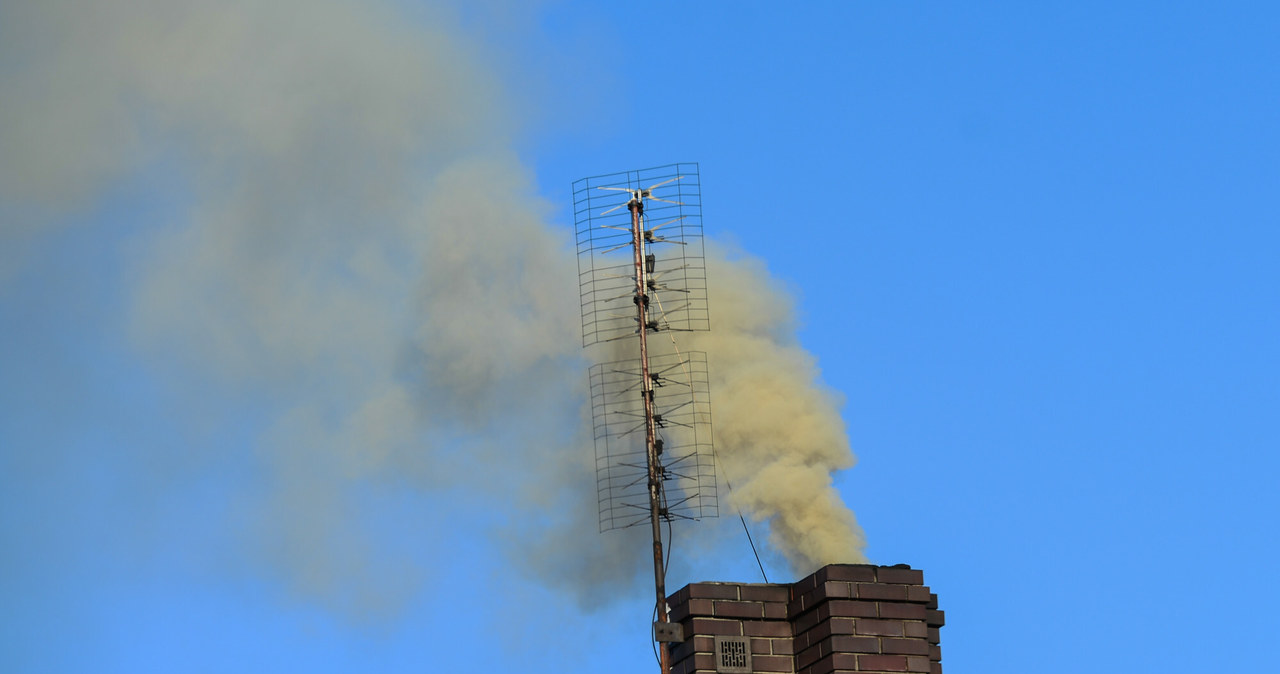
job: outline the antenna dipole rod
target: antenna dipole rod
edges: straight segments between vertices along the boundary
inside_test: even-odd
[[[652,531],[656,600],[656,621],[667,623],[667,609],[665,589],[665,574],[660,524],[661,520],[662,473],[656,446],[656,428],[652,381],[650,376],[647,343],[648,320],[647,273],[645,262],[645,250],[642,225],[643,194],[637,189],[628,204],[631,218],[636,287],[635,300],[639,325],[639,337],[642,378],[642,395],[645,414],[648,488]],[[669,651],[665,642],[659,642],[661,674],[670,673]]]

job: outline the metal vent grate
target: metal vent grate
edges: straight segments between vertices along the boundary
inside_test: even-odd
[[[750,643],[749,637],[729,636],[715,636],[716,672],[720,674],[752,674]]]

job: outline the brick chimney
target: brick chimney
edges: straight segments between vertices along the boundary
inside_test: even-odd
[[[672,674],[738,674],[761,673],[817,674],[853,672],[941,674],[939,630],[944,623],[942,611],[937,610],[937,598],[923,583],[923,573],[907,566],[830,565],[793,584],[693,583],[670,596],[671,621],[682,623],[685,641],[671,645]]]

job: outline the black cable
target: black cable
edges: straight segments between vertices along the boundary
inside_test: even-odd
[[[752,550],[765,582],[765,584],[769,582],[756,548],[748,527],[740,510],[739,511],[739,516],[742,523]],[[726,477],[726,485],[728,481]]]
[[[654,619],[651,623],[651,646],[653,654],[655,658],[655,662],[661,667],[661,660],[657,649],[656,628],[657,606],[655,602],[653,610]]]
[[[666,573],[669,567],[674,539],[672,520],[669,515],[666,520],[668,541],[666,547],[666,558],[662,569],[664,592],[667,591],[665,585],[667,576]],[[668,509],[669,505],[666,499],[666,492],[664,488],[662,492],[663,504],[664,509]],[[664,623],[668,622],[669,616],[664,615],[661,619]],[[670,607],[664,596],[664,604],[669,612]],[[657,655],[657,646],[655,641],[655,655]],[[661,663],[660,655],[658,656],[660,667]],[[664,644],[663,648],[667,648]]]
[[[752,550],[765,583],[769,582],[765,571],[747,524],[740,508],[735,506]],[[711,448],[713,460],[723,468],[722,462],[720,461],[714,445],[712,443]],[[724,480],[729,492],[732,493],[732,485],[726,474]],[[676,350],[677,355],[681,354],[676,344],[673,335],[671,338],[673,346]],[[690,378],[690,386],[692,387],[691,377],[689,375],[688,369],[682,363],[682,368],[684,369],[686,376]],[[661,310],[661,303],[659,299],[659,309]],[[665,490],[663,494],[665,498]]]
[[[673,535],[672,521],[669,514],[666,520],[667,527],[668,541],[666,548],[666,558],[663,563],[662,573],[665,587],[666,572],[669,566],[672,553],[671,549],[674,540]],[[661,491],[662,505],[663,510],[668,510],[669,504],[665,488]]]
[[[745,532],[754,555],[765,582],[768,583],[768,579],[752,537],[750,533],[749,528],[740,509],[735,506],[737,510]],[[733,489],[731,483],[725,474],[724,479],[726,486],[731,495]],[[713,447],[713,456],[718,464],[719,462],[718,456]]]

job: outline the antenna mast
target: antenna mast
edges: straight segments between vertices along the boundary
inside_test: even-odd
[[[645,414],[645,439],[650,517],[652,529],[657,623],[667,623],[667,611],[665,585],[665,570],[661,535],[662,499],[662,466],[656,448],[656,424],[654,414],[654,391],[651,377],[647,342],[649,297],[646,292],[648,275],[644,263],[645,249],[641,224],[644,206],[643,201],[651,190],[632,190],[632,196],[626,205],[631,214],[636,285],[635,302],[637,308],[640,361],[642,376],[642,398]],[[669,655],[664,647],[661,653],[661,665],[663,674],[669,673]],[[655,624],[655,636],[659,628]]]
[[[656,599],[654,637],[660,645],[661,674],[670,673],[668,643],[684,641],[680,624],[668,622],[662,524],[676,518],[691,519],[718,515],[712,459],[708,382],[705,354],[680,351],[672,339],[671,354],[652,354],[648,337],[651,332],[709,329],[702,242],[699,186],[697,164],[680,164],[581,180],[575,183],[575,204],[585,346],[638,337],[638,360],[601,363],[590,368],[602,530],[650,523]],[[625,193],[629,200],[606,210],[598,210],[599,191]],[[651,211],[674,210],[675,218],[649,228],[645,202],[656,202]],[[681,252],[663,259],[664,269],[658,270],[657,244],[671,244]],[[663,456],[669,433],[673,447],[685,452],[664,465]],[[634,463],[638,432],[643,427],[643,467]],[[629,297],[634,306],[633,319],[617,311],[616,304]],[[625,207],[631,218],[625,223],[608,218]],[[659,400],[655,389],[673,383],[672,392]],[[670,293],[680,299],[663,307],[661,296]],[[616,253],[630,247],[630,262],[624,262]],[[625,232],[625,236],[601,233],[600,229]],[[666,226],[670,237],[656,232]],[[643,500],[637,487],[644,483]]]

